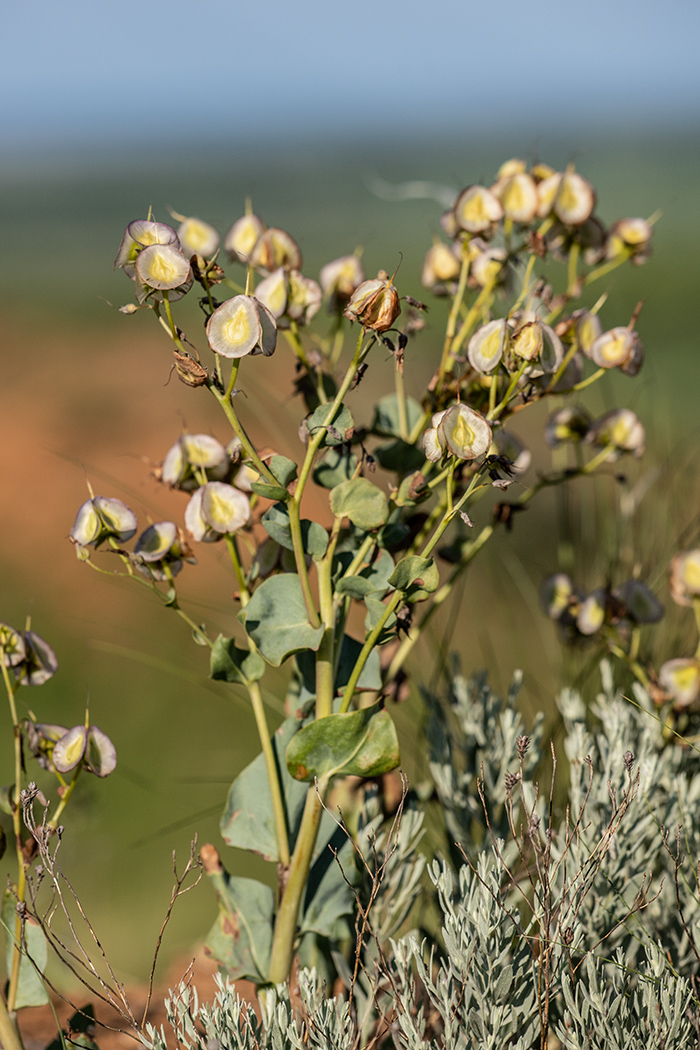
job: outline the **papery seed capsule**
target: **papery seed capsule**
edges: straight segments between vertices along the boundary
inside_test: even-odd
[[[341,305],[346,305],[359,285],[364,281],[365,275],[360,258],[354,254],[341,257],[325,265],[320,272],[320,284],[324,295],[330,297],[332,309],[337,309]]]
[[[669,585],[672,598],[678,605],[689,606],[693,604],[693,599],[700,596],[700,549],[693,549],[677,553],[671,561]]]
[[[524,160],[517,158],[511,158],[503,163],[498,170],[496,178],[497,183],[516,175],[526,172],[527,165]]]
[[[537,213],[539,199],[536,184],[530,175],[520,172],[507,177],[496,191],[502,205],[505,217],[515,222],[526,224],[530,222]]]
[[[242,217],[233,224],[226,235],[224,242],[224,247],[232,261],[236,261],[245,265],[248,263],[254,247],[266,227],[258,216],[251,214]]]
[[[557,621],[569,607],[570,601],[574,594],[574,587],[571,579],[567,574],[557,573],[546,577],[541,586],[540,593],[540,599],[548,616]]]
[[[95,546],[111,536],[123,543],[136,533],[137,521],[135,514],[121,501],[115,498],[107,498],[99,496],[85,502],[78,511],[70,536],[72,542],[80,546]]]
[[[627,327],[618,326],[600,335],[590,347],[589,356],[601,368],[609,368],[618,367],[626,363],[632,355],[635,340],[634,335]]]
[[[595,634],[604,623],[607,601],[607,594],[604,589],[600,588],[593,591],[581,604],[576,619],[576,627],[581,634],[588,636]]]
[[[439,421],[437,428],[440,442],[454,455],[461,459],[470,460],[487,453],[492,441],[492,433],[490,425],[483,415],[461,403],[452,406],[446,410]]]
[[[24,633],[25,650],[26,654],[19,677],[20,685],[36,686],[43,684],[55,674],[58,668],[58,662],[55,652],[47,642],[33,631],[29,630]]]
[[[644,262],[650,253],[648,247],[652,234],[652,228],[647,220],[640,218],[620,219],[611,226],[605,253],[606,257],[611,260],[617,258],[624,253],[630,253],[633,262]]]
[[[614,597],[624,605],[626,617],[636,624],[645,624],[659,622],[663,616],[664,608],[662,604],[644,582],[638,579],[630,579],[624,583],[613,592]]]
[[[179,249],[172,245],[151,245],[140,252],[136,260],[136,273],[143,284],[150,288],[161,290],[170,290],[178,288],[191,280],[191,270],[189,262]]]
[[[288,295],[288,282],[287,271],[281,267],[271,273],[258,284],[255,290],[255,297],[266,306],[277,322],[286,311]]]
[[[591,422],[590,415],[580,406],[571,405],[556,411],[547,422],[544,434],[546,442],[551,448],[567,442],[580,442],[587,436]]]
[[[424,261],[421,277],[421,281],[424,287],[431,289],[456,281],[460,274],[461,262],[458,254],[453,248],[442,243],[435,243],[427,252]]]
[[[273,354],[276,344],[276,325],[270,311],[253,296],[239,295],[227,301],[216,309],[207,322],[206,331],[208,342],[214,352],[228,358],[236,358],[261,352],[267,356]]]
[[[385,332],[391,328],[399,315],[401,310],[398,294],[396,289],[385,271],[380,270],[376,279],[365,281],[357,288],[344,312],[344,316],[353,321],[358,320],[365,330],[372,330],[378,333]]]
[[[612,447],[621,452],[632,452],[638,458],[644,453],[645,434],[643,425],[634,412],[628,409],[620,409],[611,411],[592,424],[587,436],[587,440],[601,447]]]
[[[590,183],[577,173],[572,171],[567,171],[562,177],[557,189],[553,204],[554,213],[562,223],[572,226],[577,226],[585,222],[591,215],[595,206],[595,193]]]
[[[148,246],[156,244],[179,247],[179,241],[175,230],[169,225],[148,220],[137,220],[130,223],[125,229],[114,265],[115,269],[120,267],[132,280],[135,275],[135,260],[142,249]]]
[[[245,494],[233,486],[218,482],[209,482],[202,489],[201,516],[208,526],[215,531],[223,534],[235,532],[248,522],[250,515],[250,504]]]
[[[456,222],[459,228],[470,233],[487,233],[503,216],[503,208],[497,197],[484,186],[472,185],[461,192],[454,205],[454,214]]]
[[[57,772],[66,773],[74,769],[81,761],[84,755],[87,742],[87,728],[83,725],[72,728],[55,743],[52,754],[52,760]]]
[[[3,650],[3,661],[6,667],[14,666],[23,662],[26,657],[26,648],[24,640],[21,634],[12,627],[6,624],[0,623],[0,645]]]
[[[134,554],[139,556],[144,562],[157,562],[165,558],[178,538],[177,526],[172,522],[166,521],[152,524],[141,534],[134,548]]]
[[[506,319],[502,319],[489,322],[478,329],[470,339],[467,352],[469,362],[475,370],[482,374],[491,372],[500,362],[506,349],[509,331]]]
[[[116,768],[117,760],[116,750],[109,737],[96,726],[90,726],[88,731],[85,751],[84,762],[86,770],[101,778],[108,776]]]
[[[289,274],[289,292],[286,311],[286,316],[301,325],[307,325],[316,314],[320,308],[322,300],[322,290],[318,283],[310,278],[306,277],[296,270],[291,270]]]
[[[583,309],[576,318],[575,327],[575,333],[578,344],[581,350],[587,357],[591,357],[591,348],[595,342],[602,333],[602,325],[597,315]]]
[[[250,264],[268,274],[281,267],[285,267],[289,269],[300,270],[302,265],[302,256],[298,245],[290,235],[282,229],[271,227],[263,232],[256,241],[250,255]]]
[[[541,355],[544,344],[544,338],[541,324],[535,320],[522,324],[514,333],[512,339],[512,349],[514,354],[524,360],[537,360]]]
[[[700,662],[694,659],[686,658],[677,658],[664,662],[659,671],[659,684],[672,698],[676,707],[683,708],[687,707],[695,701],[700,693]]]
[[[185,219],[178,229],[177,233],[182,251],[188,256],[198,253],[208,259],[216,252],[220,238],[217,230],[206,222],[197,218],[191,217]]]

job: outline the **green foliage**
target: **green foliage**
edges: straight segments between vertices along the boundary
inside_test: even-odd
[[[356,478],[336,485],[331,494],[330,503],[333,514],[340,517],[346,517],[359,529],[370,531],[376,529],[385,524],[388,518],[388,501],[384,492],[365,478]]]
[[[254,852],[270,861],[280,862],[271,792],[264,756],[261,752],[236,778],[230,787],[220,825],[222,836],[228,845]],[[306,797],[306,789],[287,772],[285,756],[288,745],[302,724],[296,716],[289,716],[272,736],[272,744],[281,782],[289,841],[293,848],[297,835]]]
[[[46,968],[48,957],[48,948],[46,938],[42,930],[33,919],[28,919],[21,924],[22,950],[19,963],[19,974],[15,1004],[19,1008],[44,1005],[49,1001],[46,985],[41,976]],[[15,945],[15,933],[17,917],[17,898],[11,889],[6,889],[3,896],[2,921],[6,935],[5,961],[7,975],[12,973]]]
[[[316,778],[325,781],[335,776],[350,775],[365,777],[378,776],[396,767],[399,762],[399,747],[394,724],[387,710],[374,706],[354,712],[330,715],[316,720],[299,731],[290,742],[286,754],[287,768],[296,780],[312,781]]]
[[[421,878],[426,861],[419,851],[424,816],[414,796],[404,801],[394,822],[379,815],[376,795],[369,792],[354,836],[355,868],[343,857],[346,874],[355,869],[356,939],[350,958],[335,948],[333,959],[346,993],[329,997],[320,973],[312,969],[299,973],[299,1002],[295,1006],[285,983],[263,995],[261,1020],[245,1010],[233,987],[222,979],[214,1005],[200,1005],[183,985],[166,1002],[168,1017],[186,1050],[224,1039],[229,1047],[359,1046],[476,1050],[485,1047],[535,1050],[541,1046],[641,1050],[653,1045],[675,1050],[700,1046],[700,1000],[695,979],[697,932],[700,928],[700,892],[695,869],[700,850],[700,761],[694,751],[664,742],[662,730],[641,688],[632,704],[614,689],[609,665],[602,665],[603,690],[594,708],[585,709],[578,694],[567,690],[558,698],[565,725],[564,749],[568,758],[568,785],[559,802],[539,781],[554,776],[512,706],[513,694],[501,701],[482,677],[467,681],[457,674],[446,696],[427,697],[431,764],[440,797],[446,828],[448,839],[461,828],[455,859],[430,863],[430,884],[439,916],[439,932],[409,931],[396,936],[426,888]],[[663,823],[680,819],[681,856],[671,847]],[[164,1050],[164,1034],[149,1027],[141,1038],[155,1050]]]
[[[269,536],[286,549],[293,551],[294,547],[288,509],[281,503],[276,503],[263,514],[262,523]],[[316,560],[321,560],[325,555],[328,545],[328,536],[325,529],[318,523],[303,518],[300,523],[303,546],[306,553]]]
[[[291,655],[305,649],[318,650],[323,632],[321,627],[315,628],[310,625],[299,578],[295,573],[285,573],[264,581],[254,594],[242,615],[246,631],[267,662],[274,666],[279,666]]]

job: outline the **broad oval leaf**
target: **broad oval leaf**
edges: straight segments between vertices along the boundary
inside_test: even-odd
[[[220,634],[216,640],[212,649],[210,663],[210,677],[215,680],[220,680],[242,684],[257,681],[264,676],[265,668],[264,660],[256,653],[236,647],[234,640],[226,638]]]
[[[366,479],[356,478],[338,485],[331,491],[330,498],[331,509],[334,515],[346,517],[357,527],[366,531],[370,531],[378,528],[387,522],[389,513],[388,498],[383,491]]]
[[[289,550],[293,550],[293,542],[288,510],[283,503],[278,502],[268,509],[262,519],[262,523],[269,536],[281,546]],[[300,524],[304,551],[316,560],[322,559],[326,552],[328,544],[328,536],[325,529],[319,523],[306,519],[302,519]]]
[[[421,593],[426,595],[435,591],[439,584],[439,572],[433,558],[426,559],[416,556],[409,556],[402,559],[397,565],[388,582],[399,591],[403,593],[410,599],[416,599]]]
[[[274,894],[270,888],[257,880],[229,875],[219,864],[218,869],[207,872],[217,896],[219,905],[219,915],[207,938],[205,951],[216,960],[233,980],[250,979],[258,984],[264,983],[267,978],[272,941],[274,908]]]
[[[274,815],[265,759],[262,751],[234,780],[229,790],[225,809],[220,822],[222,836],[228,845],[260,854],[265,860],[279,862]],[[286,719],[272,736],[271,740],[280,775],[290,848],[294,848],[308,789],[301,783],[291,777],[286,768],[284,758],[287,746],[302,724],[295,715]]]
[[[44,934],[34,920],[27,918],[24,927],[24,937],[32,963],[23,949],[19,966],[19,978],[15,1003],[16,1009],[33,1006],[41,1006],[50,1001],[46,988],[37,971],[45,972],[48,957],[47,944]],[[5,938],[6,948],[5,953],[6,973],[11,974],[15,950],[16,908],[16,898],[10,889],[5,889],[2,911],[2,922],[5,928]]]
[[[280,666],[288,656],[306,649],[318,650],[323,633],[323,626],[314,629],[309,623],[298,574],[286,573],[271,577],[260,585],[243,612],[242,621],[248,634],[252,638],[265,660],[273,666]]]
[[[327,427],[322,439],[320,447],[343,445],[352,438],[354,431],[354,423],[353,418],[348,408],[341,403],[328,424],[326,421],[329,414],[329,406],[325,404],[320,406],[303,422],[311,437],[315,436],[320,428]]]
[[[377,435],[386,436],[401,437],[401,415],[400,415],[397,395],[393,393],[380,398],[375,407],[375,414],[370,430]],[[411,397],[405,397],[405,403],[407,427],[409,434],[423,417],[423,411],[419,403]]]
[[[315,721],[300,730],[292,739],[287,749],[286,760],[289,771],[296,780],[313,781],[315,777],[326,779],[337,775],[378,776],[395,768],[399,763],[399,747],[394,723],[386,710],[374,706],[353,712],[330,715]]]

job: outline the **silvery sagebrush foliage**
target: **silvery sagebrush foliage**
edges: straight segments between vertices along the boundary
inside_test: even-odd
[[[595,705],[587,711],[579,695],[569,689],[559,697],[570,773],[564,796],[555,803],[555,792],[539,790],[537,777],[549,776],[532,741],[522,736],[519,716],[491,691],[482,675],[468,681],[457,674],[444,698],[430,697],[431,765],[438,785],[457,784],[453,806],[440,794],[448,837],[457,826],[467,829],[454,858],[431,861],[428,871],[441,918],[438,934],[404,933],[397,941],[385,938],[414,899],[423,863],[418,852],[422,811],[410,800],[398,825],[386,825],[373,841],[370,799],[364,836],[370,870],[381,875],[358,888],[358,951],[365,951],[361,967],[341,971],[346,989],[330,998],[316,970],[301,970],[294,997],[286,984],[263,996],[261,1021],[222,979],[214,1005],[202,1007],[185,984],[168,999],[168,1016],[184,1047],[388,1047],[416,1050],[556,1047],[642,1050],[650,1046],[672,1049],[700,1045],[700,1004],[695,974],[698,961],[690,941],[700,930],[700,894],[693,869],[700,852],[696,829],[700,822],[700,762],[692,748],[666,744],[651,700],[637,687],[632,704],[615,690],[610,665],[601,667],[603,688]],[[476,735],[488,724],[492,743],[465,764],[464,725]],[[481,812],[463,804],[471,773],[474,794],[484,796]],[[149,1028],[145,1042],[156,1050],[164,1048],[164,1034]],[[508,813],[503,839],[496,836],[492,814]],[[676,825],[680,826],[681,857],[676,857]],[[493,799],[484,784],[495,784]]]

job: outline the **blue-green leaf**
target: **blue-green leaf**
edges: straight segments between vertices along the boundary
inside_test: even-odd
[[[45,1005],[49,1000],[45,986],[37,971],[44,972],[46,968],[48,955],[46,937],[34,920],[27,917],[24,926],[24,936],[26,943],[26,953],[23,946],[19,968],[19,978],[15,1003],[15,1008]],[[16,898],[10,890],[6,889],[4,893],[2,912],[2,921],[5,931],[5,952],[6,974],[11,974],[15,949],[16,911]],[[32,961],[27,956],[27,951]]]
[[[297,780],[312,781],[316,777],[326,779],[337,775],[378,776],[396,767],[399,762],[399,750],[395,727],[387,711],[375,705],[358,711],[331,715],[318,719],[301,729],[291,740],[286,753],[287,766],[292,776]]]
[[[240,617],[248,634],[252,638],[265,660],[274,666],[280,666],[288,656],[306,649],[318,650],[323,633],[323,626],[314,629],[309,623],[298,574],[287,573],[274,576],[267,580],[257,589]]]
[[[211,652],[210,665],[210,675],[212,679],[244,684],[256,681],[263,677],[265,670],[265,663],[258,653],[236,647],[234,640],[219,635],[215,642]]]

